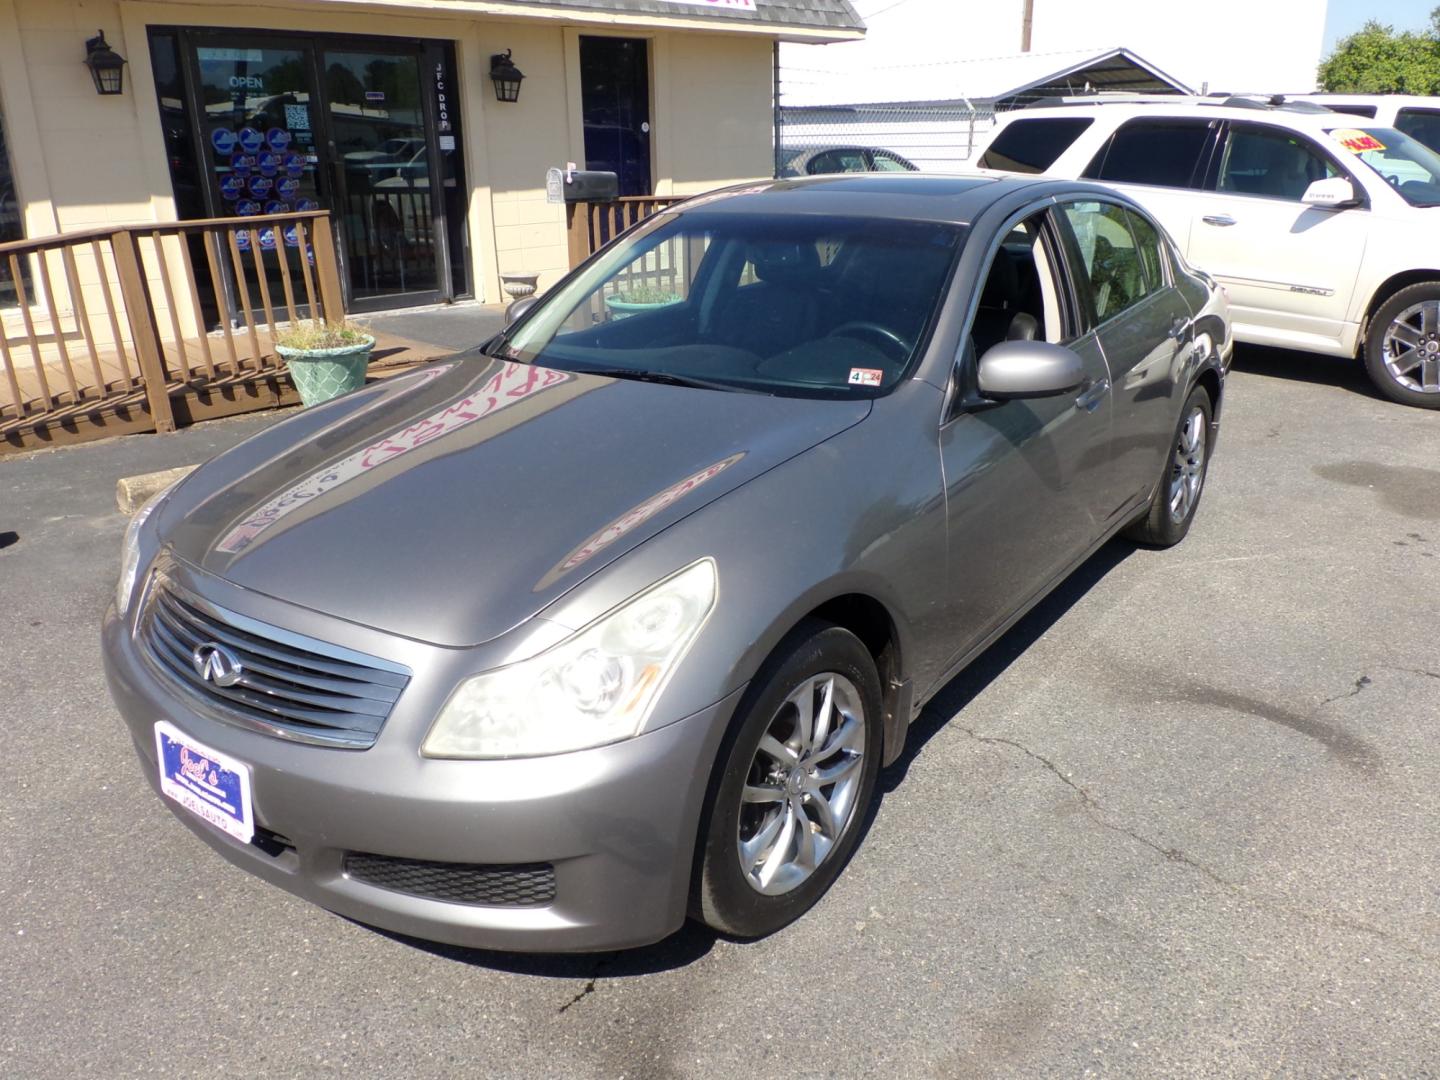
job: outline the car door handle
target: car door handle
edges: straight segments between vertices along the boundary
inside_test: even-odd
[[[1232,226],[1236,224],[1236,219],[1227,214],[1220,214],[1216,215],[1205,215],[1202,219],[1205,223],[1213,226],[1224,227]]]
[[[1094,412],[1108,392],[1111,384],[1109,378],[1103,378],[1092,384],[1074,400],[1076,407],[1088,412]]]

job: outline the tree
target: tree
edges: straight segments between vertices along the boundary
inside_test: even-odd
[[[1340,40],[1331,54],[1322,61],[1318,71],[1318,79],[1321,89],[1328,92],[1364,93],[1401,93],[1421,95],[1440,94],[1440,6],[1431,11],[1431,27],[1424,31],[1396,32],[1393,27],[1371,19],[1359,31]]]

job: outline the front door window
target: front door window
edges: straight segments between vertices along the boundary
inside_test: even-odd
[[[1230,131],[1220,171],[1218,189],[1223,192],[1289,200],[1299,202],[1311,182],[1338,175],[1338,170],[1328,161],[1305,144],[1299,137],[1279,130],[1237,125]]]

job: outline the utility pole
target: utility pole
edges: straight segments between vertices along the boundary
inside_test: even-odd
[[[1031,48],[1034,0],[1023,0],[1021,48],[1021,53],[1028,53]]]

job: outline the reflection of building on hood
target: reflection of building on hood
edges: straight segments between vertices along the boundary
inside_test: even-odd
[[[627,534],[745,457],[745,451],[740,451],[670,486],[631,509],[590,536],[538,582],[534,591],[541,591]]]
[[[305,477],[260,507],[228,531],[215,547],[217,551],[237,555],[251,545],[260,535],[296,511],[313,505],[318,499],[388,463],[396,461],[438,439],[504,409],[531,398],[545,390],[573,381],[574,374],[542,367],[511,362],[501,365],[478,389],[447,404],[419,420]]]

